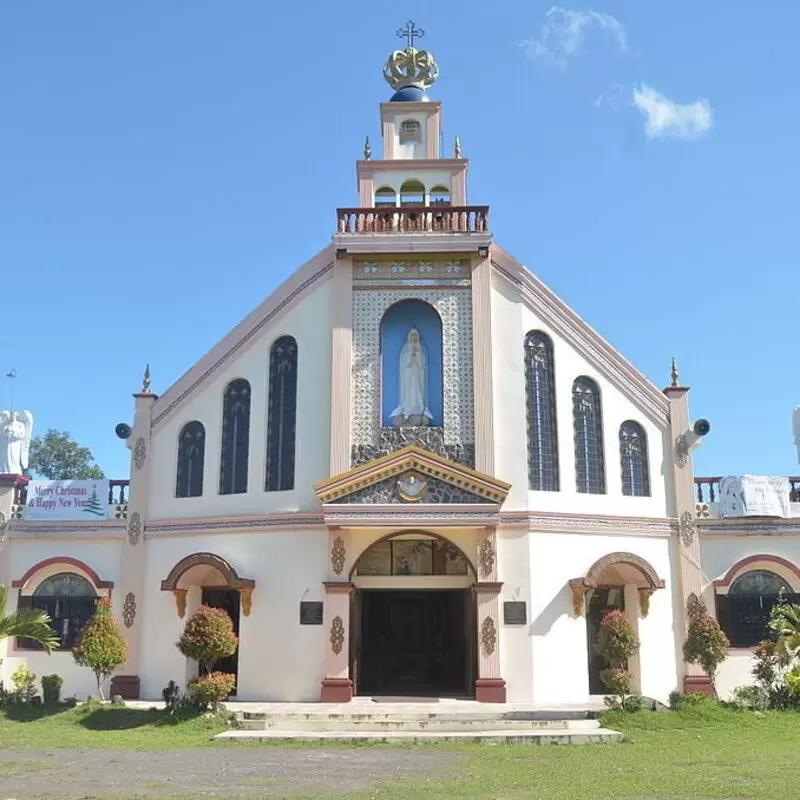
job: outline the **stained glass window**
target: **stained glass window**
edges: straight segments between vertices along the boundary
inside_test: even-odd
[[[250,416],[251,390],[249,382],[244,379],[237,379],[229,383],[224,393],[222,431],[222,447],[220,467],[220,494],[231,494],[247,492],[248,480],[249,428]]]
[[[620,427],[619,431],[622,487],[623,495],[630,496],[650,496],[648,452],[646,435],[642,426],[633,421],[625,421]]]
[[[51,620],[51,626],[58,636],[60,644],[58,649],[70,651],[83,628],[94,612],[97,600],[95,591],[91,583],[81,576],[73,573],[61,573],[50,577],[42,581],[31,596],[20,596],[18,604],[19,609],[33,608],[46,611]],[[44,649],[37,642],[18,636],[17,646],[24,649]]]
[[[531,331],[526,335],[524,344],[525,358],[526,404],[529,488],[533,490],[557,491],[559,487],[557,434],[554,381],[553,344],[547,335],[539,331]]]
[[[775,634],[768,626],[772,609],[781,597],[788,603],[800,603],[800,595],[792,593],[790,585],[778,575],[768,570],[752,570],[741,575],[732,582],[727,595],[716,595],[717,620],[733,647],[752,647],[760,641],[774,638]]]
[[[202,496],[205,441],[205,428],[199,421],[192,421],[183,426],[179,434],[176,491],[176,497],[193,497]]]
[[[266,480],[265,489],[270,492],[294,489],[295,467],[295,458],[298,352],[297,343],[292,336],[282,336],[274,342],[270,351]]]
[[[575,453],[576,485],[578,493],[592,493],[601,494],[605,493],[604,455],[601,406],[599,388],[595,382],[587,377],[581,376],[573,382],[574,437]]]

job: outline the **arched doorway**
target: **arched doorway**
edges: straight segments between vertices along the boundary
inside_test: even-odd
[[[354,588],[351,600],[351,674],[356,694],[389,697],[472,695],[477,666],[474,582],[476,578],[475,568],[462,550],[449,540],[429,532],[411,531],[385,537],[368,546],[357,560],[349,576]]]

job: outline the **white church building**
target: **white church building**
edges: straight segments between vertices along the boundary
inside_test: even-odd
[[[638,693],[665,701],[672,689],[703,686],[703,677],[682,662],[685,598],[694,591],[719,615],[733,646],[717,680],[721,694],[748,681],[749,648],[764,635],[765,617],[779,590],[800,593],[800,505],[786,501],[784,514],[754,515],[749,507],[723,517],[724,480],[693,478],[692,450],[704,426],[694,424],[676,370],[670,387],[658,389],[493,238],[489,205],[472,205],[468,196],[468,164],[457,141],[451,154],[440,152],[441,103],[426,95],[438,72],[431,54],[410,46],[392,54],[383,71],[395,94],[379,107],[383,153],[357,161],[358,197],[355,207],[338,209],[333,239],[159,397],[150,390],[149,374],[136,399],[130,434],[131,481],[111,481],[109,519],[94,522],[25,520],[26,478],[0,475],[0,583],[10,587],[9,603],[49,609],[63,646],[50,656],[23,640],[0,642],[0,680],[24,661],[38,674],[62,674],[65,695],[92,693],[93,675],[74,664],[69,648],[99,596],[109,596],[129,646],[129,660],[114,679],[114,691],[128,697],[157,698],[169,680],[184,684],[197,670],[174,646],[188,618],[201,602],[229,610],[240,638],[239,652],[221,667],[237,674],[237,700],[345,702],[354,696],[458,696],[490,702],[582,703],[603,692],[595,643],[600,617],[612,607],[625,610],[642,644],[631,665]]]

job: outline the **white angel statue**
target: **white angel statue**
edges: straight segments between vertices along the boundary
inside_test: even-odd
[[[8,474],[21,475],[28,466],[30,443],[33,425],[33,415],[28,411],[0,411],[0,474]]]
[[[390,413],[396,424],[429,426],[433,416],[427,405],[427,353],[416,328],[412,328],[408,333],[407,340],[401,351],[399,367],[399,405]]]

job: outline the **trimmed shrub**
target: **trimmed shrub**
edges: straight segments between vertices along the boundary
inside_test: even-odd
[[[214,664],[221,659],[231,656],[237,651],[238,639],[234,633],[232,620],[224,610],[201,605],[187,622],[183,633],[176,645],[183,655],[199,662],[201,675],[212,672]]]
[[[770,707],[770,699],[766,692],[759,686],[739,686],[734,689],[730,705],[743,710],[764,710]]]
[[[11,679],[14,686],[14,690],[12,694],[12,702],[21,703],[32,703],[36,694],[36,686],[35,684],[36,676],[25,663],[21,663],[11,675]]]
[[[709,614],[705,604],[692,592],[687,599],[688,632],[683,647],[684,660],[691,664],[695,663],[699,665],[709,678],[713,687],[716,671],[719,666],[727,657],[730,644],[728,638],[721,629],[718,622]]]
[[[633,625],[622,610],[611,610],[602,617],[598,639],[598,653],[609,662],[610,667],[600,672],[600,678],[613,697],[605,697],[606,704],[613,709],[632,710],[641,707],[641,702],[636,703],[631,701],[631,687],[634,675],[627,669],[627,662],[638,650],[640,646]]]
[[[95,613],[82,630],[77,641],[73,647],[73,659],[81,666],[89,667],[95,674],[99,699],[104,700],[101,681],[111,676],[113,672],[127,660],[127,645],[111,612],[111,604],[109,598],[99,598]]]
[[[60,701],[60,694],[63,683],[63,678],[57,674],[47,675],[41,677],[41,682],[43,693],[43,700],[46,705],[57,705]]]
[[[202,710],[210,709],[216,711],[218,704],[227,698],[233,690],[236,682],[236,676],[232,674],[219,672],[214,672],[191,681],[188,685],[188,692],[193,703]]]

